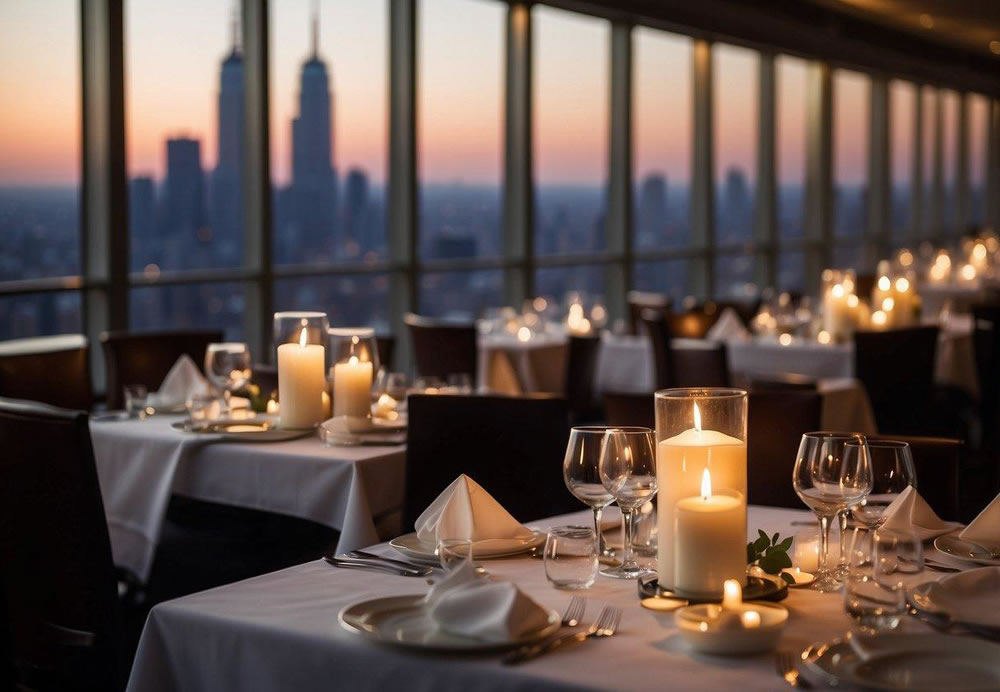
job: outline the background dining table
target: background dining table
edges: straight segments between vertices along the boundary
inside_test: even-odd
[[[327,447],[316,434],[294,440],[256,443],[225,440],[219,435],[183,432],[170,426],[182,416],[158,415],[141,420],[92,420],[90,425],[98,475],[105,507],[115,565],[128,568],[144,582],[148,577],[170,496],[174,494],[198,500],[278,513],[317,522],[340,532],[338,549],[346,551],[378,542],[376,522],[383,517],[392,528],[391,515],[402,506],[406,445]]]
[[[397,647],[368,642],[338,625],[338,614],[344,606],[375,597],[424,593],[428,587],[425,580],[367,571],[337,569],[320,560],[158,605],[149,613],[128,686],[129,692],[159,692],[237,689],[249,691],[350,689],[355,691],[393,689],[487,691],[598,689],[609,690],[667,688],[676,680],[689,690],[777,690],[786,684],[777,676],[772,655],[717,657],[693,654],[679,636],[672,613],[657,612],[641,607],[635,581],[599,577],[590,589],[580,592],[558,591],[547,582],[542,561],[528,557],[484,561],[490,575],[511,581],[542,605],[562,612],[575,592],[589,599],[584,624],[593,620],[605,603],[623,608],[620,630],[614,637],[579,644],[515,667],[502,665],[498,655],[477,656],[423,655]],[[851,627],[840,594],[795,588],[782,603],[790,610],[790,622],[778,646],[791,652],[842,634]],[[806,511],[751,506],[747,526],[754,536],[757,528],[790,536],[800,529],[795,523],[815,519]],[[589,511],[528,523],[534,527],[590,521]],[[914,620],[906,620],[903,630],[925,632],[930,628]],[[400,557],[386,543],[371,549],[381,555]]]

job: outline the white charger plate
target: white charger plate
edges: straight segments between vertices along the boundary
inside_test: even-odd
[[[800,671],[808,681],[822,688],[828,687],[831,678],[839,681],[839,687],[852,685],[865,689],[887,692],[927,692],[945,690],[956,692],[985,692],[1000,689],[1000,645],[979,639],[940,634],[883,634],[878,639],[877,650],[864,660],[849,642],[838,640],[831,643],[815,661],[799,662]]]
[[[251,442],[276,442],[292,440],[316,434],[314,429],[284,429],[276,427],[277,419],[272,416],[258,416],[251,419],[240,420],[224,419],[206,425],[200,424],[194,427],[188,419],[172,422],[171,427],[182,432],[199,435],[211,435],[224,440]]]
[[[942,552],[962,561],[981,565],[1000,566],[1000,559],[991,558],[986,550],[981,546],[966,541],[954,533],[938,537],[934,542],[934,546]]]
[[[908,598],[911,605],[918,610],[931,615],[945,615],[957,624],[1000,634],[1000,609],[996,608],[1000,581],[1000,569],[990,566],[968,570],[959,574],[950,575],[939,581],[932,581],[921,584],[909,591]]]
[[[509,649],[537,641],[555,632],[560,626],[560,615],[554,611],[549,611],[548,624],[541,629],[507,641],[485,641],[448,633],[440,630],[430,617],[422,595],[406,595],[379,598],[363,601],[343,608],[337,617],[342,627],[371,641],[420,650],[444,653],[485,653]]]
[[[508,557],[523,554],[545,543],[546,534],[536,530],[531,537],[520,540],[512,547],[511,543],[515,539],[505,539],[476,541],[473,545],[472,552],[474,560]],[[441,565],[436,551],[437,546],[421,542],[415,532],[397,537],[389,542],[391,546],[406,557],[425,564]]]

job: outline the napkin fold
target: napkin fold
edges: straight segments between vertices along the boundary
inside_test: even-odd
[[[926,598],[933,607],[946,613],[963,622],[972,622],[1000,628],[1000,612],[997,608],[997,595],[1000,591],[1000,567],[983,567],[949,575],[938,581],[927,586]]]
[[[469,559],[432,588],[425,598],[430,617],[437,627],[446,632],[490,642],[508,642],[539,631],[549,623],[549,612],[526,595],[512,583],[493,580],[476,574],[474,563]]]
[[[730,307],[726,307],[722,312],[718,319],[706,333],[706,338],[715,341],[746,341],[750,339],[751,335],[734,309]]]
[[[489,540],[489,549],[503,550],[508,543],[511,548],[517,548],[534,535],[532,531],[518,522],[486,491],[469,476],[462,474],[446,488],[416,520],[415,525],[418,538],[423,543],[436,546],[441,539],[468,539],[476,543]]]
[[[991,550],[1000,550],[1000,494],[987,505],[987,506],[966,528],[959,533],[959,537],[967,541],[979,544]]]
[[[181,409],[192,396],[210,393],[210,386],[193,361],[187,354],[182,354],[168,372],[161,384],[157,392],[150,394],[148,402],[154,409]]]
[[[910,485],[891,502],[885,511],[886,519],[880,530],[887,531],[904,531],[911,532],[922,540],[926,541],[953,531],[961,525],[957,523],[941,520],[918,492],[914,486]]]

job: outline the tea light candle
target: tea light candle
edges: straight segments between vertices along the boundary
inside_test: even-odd
[[[352,356],[345,362],[335,364],[333,368],[333,413],[334,417],[346,416],[356,418],[366,418],[370,416],[372,380],[373,376],[372,363],[367,361],[360,361],[357,356]]]
[[[735,586],[735,605],[739,604],[741,583],[746,571],[746,531],[745,524],[746,508],[743,498],[712,493],[712,483],[710,471],[706,467],[703,473],[700,496],[690,497],[679,500],[675,507],[674,578],[673,589],[681,595],[694,597],[710,597],[724,594],[723,607],[732,601],[731,587]]]
[[[726,580],[722,605],[706,604],[683,607],[676,611],[675,618],[680,633],[696,651],[715,654],[746,654],[769,650],[775,646],[788,620],[788,611],[781,606],[759,602],[744,604],[741,597],[741,585],[735,580]]]
[[[277,346],[279,398],[281,402],[279,424],[282,428],[301,429],[311,427],[320,422],[323,416],[322,395],[326,385],[324,374],[325,348],[321,345],[307,343],[307,331],[303,327],[298,343],[288,343]]]
[[[807,533],[801,532],[796,535],[793,542],[793,565],[805,573],[814,574],[818,571],[819,553],[819,537],[817,532],[811,531]],[[828,565],[835,565],[839,558],[839,540],[830,540],[828,550]]]

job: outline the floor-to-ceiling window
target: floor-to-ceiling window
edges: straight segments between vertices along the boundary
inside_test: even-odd
[[[777,265],[777,286],[780,290],[800,292],[804,289],[805,258],[802,246],[805,236],[806,107],[807,61],[798,58],[782,55],[775,60],[776,80],[776,115],[775,130],[776,162],[776,218],[779,247]]]
[[[981,94],[970,94],[968,109],[969,193],[969,205],[968,220],[971,225],[978,226],[985,222],[986,198],[987,139],[989,135],[989,99]]]
[[[840,268],[860,268],[864,260],[862,240],[867,222],[868,183],[867,176],[871,79],[866,75],[855,71],[836,70],[833,75],[833,160],[832,223],[835,242],[832,256],[834,265]]]
[[[913,239],[912,192],[914,165],[914,152],[916,88],[912,83],[899,80],[891,80],[889,87],[890,183],[890,234],[892,243],[898,248],[912,243]]]

